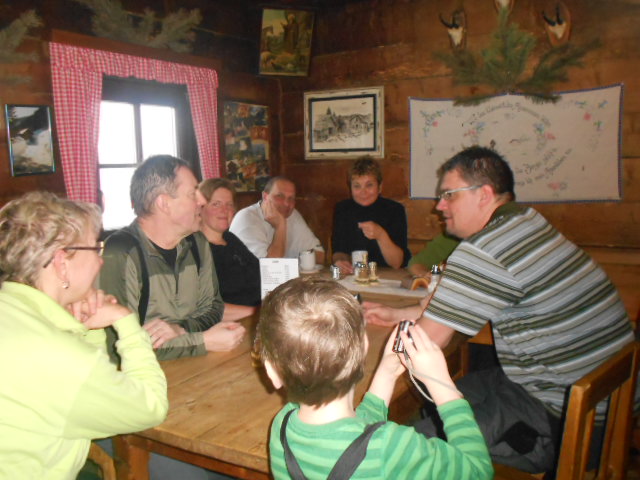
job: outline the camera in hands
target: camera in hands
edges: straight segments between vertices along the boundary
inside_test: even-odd
[[[405,332],[411,340],[411,337],[408,331],[409,327],[414,324],[408,320],[404,320],[400,322],[398,330],[393,344],[392,351],[396,353],[403,353],[405,350],[404,343],[400,336],[400,332]]]

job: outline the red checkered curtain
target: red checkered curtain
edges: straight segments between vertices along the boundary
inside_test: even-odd
[[[217,74],[214,70],[122,54],[50,42],[50,46],[54,108],[64,179],[68,197],[74,200],[96,202],[98,187],[98,145],[99,113],[102,91],[102,75],[137,78],[187,86],[203,178],[220,177],[220,166],[217,131]]]

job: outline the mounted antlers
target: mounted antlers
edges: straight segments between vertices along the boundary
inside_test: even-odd
[[[549,18],[544,10],[542,15],[546,32],[550,43],[554,47],[562,45],[568,42],[571,29],[571,18],[569,8],[562,2],[557,2],[555,10],[555,18]]]
[[[447,29],[452,49],[456,50],[460,50],[464,49],[466,41],[466,15],[464,9],[460,8],[452,12],[450,22],[445,21],[440,13],[439,17],[442,23]]]

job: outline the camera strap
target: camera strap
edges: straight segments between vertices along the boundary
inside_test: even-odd
[[[355,439],[343,453],[339,458],[327,478],[327,480],[345,480],[350,478],[364,459],[369,441],[374,432],[386,422],[382,421],[367,426],[362,434]],[[287,442],[286,433],[286,428],[290,417],[296,410],[292,408],[285,416],[282,423],[280,431],[280,439],[283,446],[286,464],[290,475],[293,480],[307,480]]]

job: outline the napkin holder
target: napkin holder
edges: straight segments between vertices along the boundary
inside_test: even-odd
[[[400,286],[409,290],[415,290],[419,288],[423,288],[427,289],[429,285],[429,279],[419,276],[415,276],[411,275],[406,277],[401,280]]]

